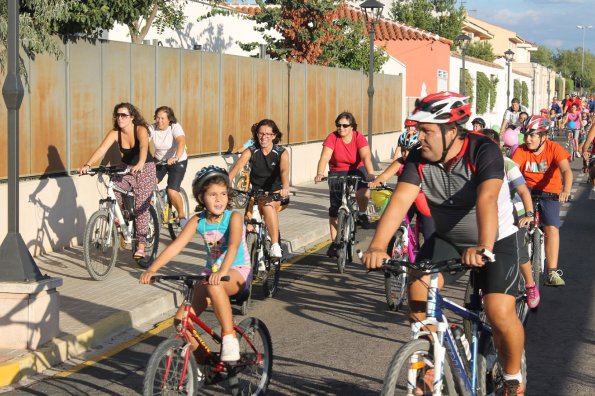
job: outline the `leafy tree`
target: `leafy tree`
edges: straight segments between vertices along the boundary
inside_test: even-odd
[[[468,100],[470,104],[474,102],[474,81],[468,69],[465,69],[464,74],[465,72],[465,93],[469,98]],[[463,80],[462,78],[463,74],[463,70],[462,67],[459,71],[460,80],[459,81],[459,92],[463,92],[462,86]]]
[[[256,30],[262,33],[267,45],[267,52],[273,59],[282,59],[292,62],[328,65],[331,60],[328,55],[321,58],[325,45],[330,42],[337,41],[340,29],[333,21],[337,5],[333,0],[279,0],[275,2],[280,7],[267,7],[263,0],[255,0],[261,9],[253,18],[258,24]],[[247,51],[256,47],[257,43],[245,43],[240,46]],[[281,34],[282,38],[276,38],[267,32],[274,29]]]
[[[537,50],[530,53],[530,58],[531,62],[535,62],[547,67],[552,67],[555,65],[554,56],[552,52],[546,47],[540,45]]]
[[[529,91],[527,83],[524,80],[521,85],[521,96],[520,100],[522,105],[528,108],[529,104]]]
[[[30,58],[34,58],[36,54],[43,53],[48,53],[57,57],[61,56],[62,52],[57,42],[51,36],[56,33],[56,26],[68,19],[69,9],[73,0],[22,0],[19,12],[19,21],[21,45],[25,52]],[[0,6],[0,69],[3,73],[6,67],[7,57],[7,50],[6,46],[8,31],[8,6],[7,1],[1,1]]]
[[[466,55],[468,55],[480,59],[490,62],[493,62],[496,58],[493,52],[493,48],[491,44],[487,40],[483,40],[485,41],[472,42],[469,47],[466,51]]]
[[[415,27],[440,35],[440,36],[454,41],[461,32],[466,10],[462,7],[456,8],[457,0],[396,0],[392,2],[389,14],[394,20],[401,22],[407,25]]]
[[[256,30],[262,33],[267,46],[267,52],[272,58],[293,62],[347,67],[355,70],[363,69],[367,71],[369,62],[368,56],[369,42],[364,32],[363,22],[354,22],[346,18],[336,19],[336,12],[340,4],[332,0],[283,0],[269,1],[255,0],[261,10],[252,19],[258,23]],[[378,71],[388,58],[383,49],[375,49],[374,69]],[[251,52],[259,43],[239,43],[241,48]],[[281,38],[274,37],[269,33],[272,29],[280,33]],[[266,7],[267,3],[273,3],[279,7]]]
[[[490,102],[489,107],[490,111],[493,111],[496,105],[497,99],[497,94],[498,88],[497,90],[499,80],[498,78],[494,76],[491,80],[490,89]]]
[[[364,34],[364,23],[360,21],[355,22],[349,19],[344,18],[336,22],[341,29],[342,34],[340,35],[338,40],[328,43],[324,48],[322,57],[325,59],[331,59],[327,66],[340,66],[355,70],[363,70],[367,73],[369,70],[369,40],[368,36]],[[374,47],[374,69],[377,73],[381,69],[383,64],[389,59],[384,49]]]
[[[520,80],[516,80],[516,78],[513,82],[513,94],[511,98],[510,99],[516,98],[520,100],[522,99],[521,83]]]
[[[477,94],[476,110],[477,114],[485,114],[488,109],[488,105],[490,90],[491,82],[485,73],[481,72],[477,72]]]
[[[64,34],[81,34],[88,37],[96,38],[101,34],[101,30],[109,30],[117,23],[125,24],[129,29],[132,43],[141,43],[151,27],[155,25],[160,33],[166,28],[181,29],[185,22],[184,9],[188,0],[88,0],[84,2],[73,1],[68,22],[59,27],[60,32]]]

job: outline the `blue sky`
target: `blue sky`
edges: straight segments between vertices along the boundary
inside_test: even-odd
[[[583,31],[577,28],[576,25],[593,25],[592,29],[585,30],[585,51],[589,50],[595,56],[595,0],[462,0],[470,15],[490,23],[495,24],[516,32],[524,39],[534,43],[544,45],[554,51],[559,48],[564,49],[582,48]]]

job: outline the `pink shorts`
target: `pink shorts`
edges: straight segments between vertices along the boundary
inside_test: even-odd
[[[236,271],[239,272],[242,277],[246,283],[247,284],[251,283],[252,277],[252,269],[250,265],[243,265],[239,266],[232,266],[231,269]],[[205,268],[201,271],[201,275],[210,275],[213,271],[209,268]]]

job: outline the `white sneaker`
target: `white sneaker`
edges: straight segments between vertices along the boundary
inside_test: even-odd
[[[187,223],[188,223],[188,219],[186,218],[180,218],[179,221],[180,228],[184,228]]]
[[[589,195],[589,200],[595,200],[595,187],[593,187]]]
[[[224,362],[237,361],[240,359],[240,351],[239,342],[235,335],[229,334],[222,338],[222,344],[220,360]]]
[[[273,258],[281,258],[282,256],[282,251],[280,246],[279,243],[273,243],[270,249],[270,256]]]

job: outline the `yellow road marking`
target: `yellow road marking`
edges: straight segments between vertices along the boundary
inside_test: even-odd
[[[281,267],[282,269],[287,268],[288,268],[312,254],[323,248],[331,243],[331,240],[329,239],[314,246],[303,253],[292,258],[291,259],[284,262]]]
[[[89,367],[124,350],[145,340],[161,332],[167,328],[173,326],[173,317],[172,317],[157,324],[154,328],[123,343],[106,352],[66,370],[60,372],[55,374],[54,377],[67,377],[87,367]],[[287,268],[328,245],[332,241],[328,240],[316,245],[301,254],[283,263],[282,268]]]
[[[145,340],[173,325],[173,317],[172,317],[157,324],[154,328],[127,341],[106,352],[66,370],[65,370],[54,375],[54,377],[67,377],[85,368],[93,365],[128,348]]]

